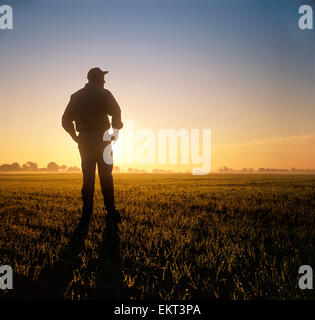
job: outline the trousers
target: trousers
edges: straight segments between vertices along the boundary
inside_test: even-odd
[[[112,210],[115,208],[113,180],[112,173],[113,166],[106,163],[103,158],[103,149],[111,143],[108,141],[103,141],[103,131],[80,131],[78,139],[78,146],[81,158],[81,164],[83,176],[83,185],[81,190],[83,206],[82,209],[83,214],[82,219],[87,218],[89,219],[93,210],[93,204],[95,185],[95,177],[96,165],[97,165],[101,189],[104,201],[104,205],[107,211]]]

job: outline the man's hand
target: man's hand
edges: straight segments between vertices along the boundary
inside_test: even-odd
[[[119,135],[119,129],[113,128],[113,132],[111,136],[111,141],[114,141],[114,144],[117,140]]]

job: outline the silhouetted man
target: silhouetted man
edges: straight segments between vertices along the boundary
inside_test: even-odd
[[[78,144],[80,153],[83,176],[82,199],[83,203],[81,225],[88,225],[93,209],[93,203],[95,179],[95,169],[97,164],[102,193],[104,198],[104,204],[107,211],[107,217],[120,222],[120,214],[115,208],[113,180],[112,173],[113,166],[106,163],[103,158],[103,152],[105,147],[112,142],[107,141],[103,141],[104,132],[110,128],[110,124],[108,115],[112,116],[112,128],[116,129],[120,129],[124,126],[121,120],[121,111],[119,106],[115,99],[109,90],[103,88],[105,83],[104,77],[109,71],[103,71],[99,68],[94,68],[89,71],[87,76],[88,82],[84,87],[72,95],[69,103],[62,117],[62,126]],[[77,136],[76,131],[80,134]]]

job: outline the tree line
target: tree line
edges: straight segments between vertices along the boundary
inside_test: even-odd
[[[22,165],[18,164],[20,163],[15,162],[11,164],[4,164],[0,165],[0,171],[21,171],[36,172],[40,171],[57,172],[82,172],[80,171],[82,170],[75,166],[73,167],[68,167],[64,165],[59,166],[57,163],[53,162],[49,162],[46,167],[40,168],[39,168],[37,163],[29,161]]]

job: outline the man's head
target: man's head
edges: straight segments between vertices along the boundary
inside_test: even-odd
[[[89,80],[89,83],[92,83],[96,85],[101,86],[103,87],[105,83],[104,76],[109,72],[107,71],[102,71],[100,68],[96,67],[91,69],[90,69],[87,75],[87,79]]]

